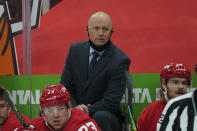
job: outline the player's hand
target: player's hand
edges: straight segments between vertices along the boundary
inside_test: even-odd
[[[14,131],[37,131],[33,125],[28,125],[28,127],[24,127],[24,126],[14,129]]]
[[[79,104],[76,108],[88,114],[89,114],[88,107],[86,105],[82,104],[80,106]]]

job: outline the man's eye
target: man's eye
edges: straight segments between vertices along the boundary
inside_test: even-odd
[[[187,81],[185,81],[181,83],[183,84],[181,85],[188,85]]]
[[[63,107],[62,108],[58,108],[58,111],[62,111],[66,109]]]
[[[179,82],[180,81],[174,80],[173,83],[178,84]]]
[[[53,112],[53,109],[48,109],[48,112]]]
[[[99,27],[94,27],[94,30],[99,30]]]
[[[109,29],[105,27],[104,26],[103,31],[107,31]]]
[[[7,104],[0,104],[0,108],[1,107],[3,108],[7,106]]]

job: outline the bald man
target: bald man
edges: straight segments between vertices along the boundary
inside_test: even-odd
[[[96,12],[90,16],[88,23],[87,32],[89,39],[88,41],[78,42],[72,44],[70,48],[62,74],[61,79],[61,84],[65,85],[68,89],[71,94],[71,102],[72,106],[77,108],[82,111],[87,113],[90,116],[95,119],[98,124],[103,131],[120,131],[122,123],[121,115],[120,103],[124,93],[126,85],[126,80],[125,73],[129,68],[130,64],[130,60],[128,56],[113,44],[110,39],[113,33],[112,22],[111,18],[107,13],[103,12]]]

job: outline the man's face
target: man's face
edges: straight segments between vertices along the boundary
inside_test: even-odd
[[[167,81],[168,98],[171,99],[176,97],[187,93],[187,90],[188,82],[186,78],[169,78],[168,83]]]
[[[1,127],[8,118],[9,116],[9,109],[8,105],[4,100],[0,100],[0,125]]]
[[[46,121],[47,121],[50,126],[51,126],[56,130],[58,130],[64,128],[65,125],[68,119],[69,109],[70,108],[68,108],[63,104],[61,105],[60,105],[49,107],[45,107],[43,111],[44,111]]]
[[[112,25],[111,20],[108,16],[93,16],[95,17],[91,18],[91,22],[89,23],[88,30],[90,40],[96,45],[99,46],[103,45],[108,42],[111,36]]]

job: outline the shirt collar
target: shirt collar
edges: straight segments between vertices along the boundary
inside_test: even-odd
[[[90,50],[89,55],[92,55],[93,52],[97,52],[99,55],[100,57],[104,52],[106,50],[104,50],[100,52],[99,52],[95,50],[90,46]]]

